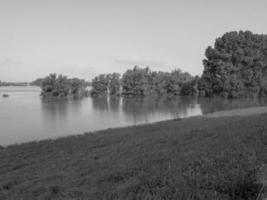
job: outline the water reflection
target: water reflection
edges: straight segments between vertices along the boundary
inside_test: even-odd
[[[122,98],[116,97],[100,97],[96,98],[92,98],[92,105],[94,109],[104,112],[110,112],[108,111],[115,112],[119,112],[122,102]]]
[[[194,108],[195,108],[197,104],[197,100],[194,98],[171,98],[173,99],[165,98],[154,99],[152,98],[146,98],[144,99],[140,99],[136,100],[128,99],[124,100],[123,109],[126,114],[130,115],[134,115],[137,117],[141,117],[145,114],[156,113],[170,114],[174,117],[179,117],[186,116],[188,112]]]
[[[63,100],[47,99],[40,98],[40,91],[34,88],[26,89],[20,88],[20,90],[12,88],[9,91],[7,87],[3,89],[10,94],[10,98],[1,99],[0,104],[0,145],[4,145],[19,142],[24,142],[74,134],[80,134],[86,132],[122,126],[134,125],[159,121],[168,119],[188,117],[223,110],[254,106],[260,106],[267,105],[267,100],[259,99],[243,99],[233,100],[217,98],[203,98],[189,97],[167,98],[141,98],[131,99],[115,97],[111,98],[90,98]]]
[[[42,109],[41,109],[45,120],[54,121],[60,120],[64,120],[67,116],[68,111],[70,102],[67,100],[60,100],[45,99],[41,99],[41,103]]]
[[[238,99],[233,99],[213,98],[207,98],[201,97],[203,98],[198,98],[198,101],[201,106],[201,111],[202,109],[203,114],[205,114],[213,112],[225,110],[229,110],[241,108],[257,106],[266,106],[267,104],[267,99],[252,98]]]
[[[120,112],[120,108],[122,104],[122,98],[116,97],[109,97],[111,98],[107,98],[108,104],[108,108],[113,112]]]
[[[171,98],[173,99],[165,98],[157,98],[159,99],[151,98],[136,98],[132,99],[124,98],[96,98],[92,99],[94,109],[99,112],[107,114],[111,112],[111,113],[123,116],[124,120],[130,122],[135,125],[137,124],[144,123],[152,122],[165,119],[185,117],[191,116],[198,115],[202,114],[202,112],[196,98],[188,97],[183,98]]]
[[[92,103],[93,107],[97,110],[103,111],[107,111],[109,110],[108,99],[108,98],[103,97],[101,98],[94,98],[92,99]]]
[[[68,127],[72,122],[80,119],[82,112],[86,111],[86,107],[90,107],[90,105],[91,104],[83,106],[87,101],[84,99],[46,99],[40,98],[41,103],[41,107],[43,126],[46,127],[56,127],[64,129],[64,127]],[[89,109],[88,112],[90,112]]]

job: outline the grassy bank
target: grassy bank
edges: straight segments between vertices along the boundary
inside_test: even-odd
[[[262,115],[212,118],[195,118],[162,122],[155,124],[135,127],[114,129],[102,131],[95,134],[86,134],[82,136],[75,136],[48,141],[44,141],[12,146],[0,150],[0,199],[28,200],[35,199],[119,199],[123,200],[128,199],[152,200],[169,199],[196,199],[228,200],[255,199],[262,185],[267,164],[267,113]]]

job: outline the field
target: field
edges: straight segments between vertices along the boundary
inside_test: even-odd
[[[149,125],[105,130],[100,132],[24,144],[15,145],[0,149],[0,200],[58,199],[71,200],[117,199],[126,200],[165,200],[169,199],[202,200],[206,199],[217,200],[241,200],[251,199],[255,200],[260,190],[267,180],[267,114],[258,114],[260,115],[208,118],[198,117],[182,120],[172,120]]]

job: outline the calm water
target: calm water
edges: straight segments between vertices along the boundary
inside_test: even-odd
[[[222,110],[253,106],[267,105],[267,102],[258,100],[228,100],[216,98],[212,99],[204,98],[200,98],[184,97],[172,99],[139,99],[107,98],[95,98],[97,99],[88,98],[73,100],[43,100],[40,96],[40,89],[36,87],[0,87],[0,145],[5,145],[43,139],[69,135],[122,126],[134,125],[148,123],[175,118],[183,118],[207,113]],[[8,98],[1,97],[5,93],[9,94]]]

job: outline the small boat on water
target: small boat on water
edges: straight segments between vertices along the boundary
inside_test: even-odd
[[[9,97],[9,95],[7,94],[3,94],[2,97],[5,98]]]

